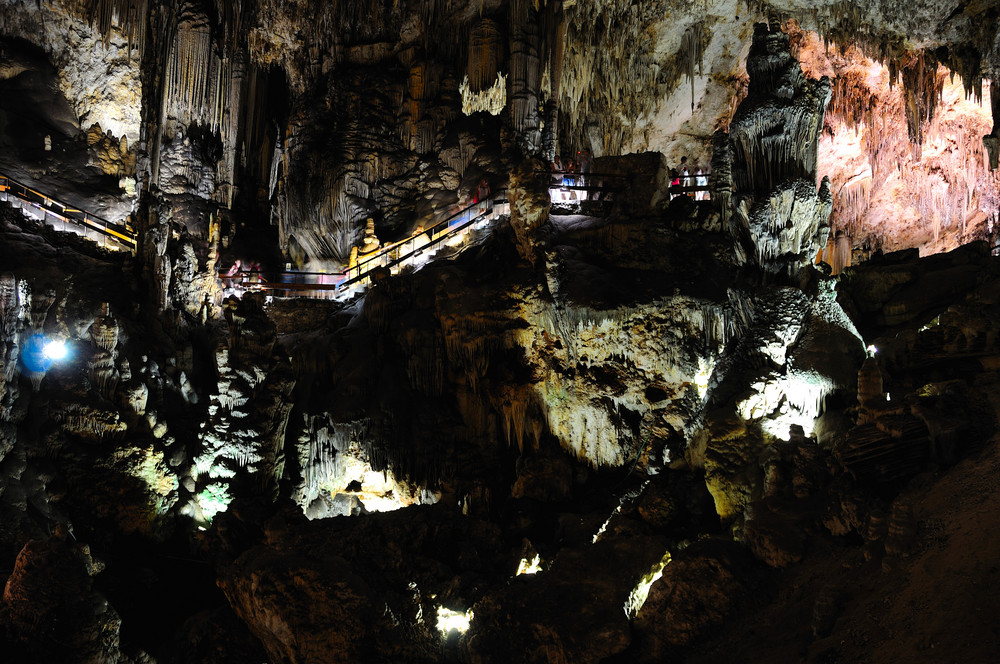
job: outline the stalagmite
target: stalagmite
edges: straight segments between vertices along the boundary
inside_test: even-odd
[[[830,97],[830,81],[825,77],[819,81],[806,81],[797,62],[788,51],[788,36],[780,31],[768,31],[767,25],[759,24],[755,27],[754,41],[746,65],[750,77],[749,94],[736,113],[730,128],[734,162],[745,166],[732,171],[736,190],[761,194],[789,178],[816,179],[816,148],[823,123],[824,109]]]
[[[712,164],[722,172],[712,180],[725,218],[733,212],[732,230],[742,252],[753,257],[757,265],[772,273],[792,276],[814,258],[827,239],[828,219],[833,203],[829,179],[824,177],[818,192],[815,188],[817,149],[826,104],[830,97],[830,80],[806,81],[798,62],[790,55],[788,34],[758,23],[747,62],[749,93],[734,115],[727,142],[722,135],[716,136]],[[728,195],[727,169],[732,173],[732,197]]]

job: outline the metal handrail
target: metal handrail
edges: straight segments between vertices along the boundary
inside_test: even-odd
[[[66,222],[74,223],[94,230],[103,234],[134,252],[136,248],[136,235],[127,229],[124,225],[116,224],[78,208],[73,208],[6,175],[0,174],[0,192],[7,192],[30,204],[40,206],[45,212],[61,219]],[[59,211],[52,209],[58,205]]]
[[[392,268],[427,250],[477,222],[485,215],[493,211],[496,204],[506,203],[506,187],[483,200],[470,205],[453,214],[424,231],[399,242],[393,243],[377,251],[352,267],[347,268],[341,272],[291,272],[287,271],[276,273],[280,277],[313,275],[344,279],[338,284],[299,284],[265,280],[258,270],[241,269],[231,274],[224,270],[218,270],[219,279],[230,280],[240,279],[242,284],[243,277],[257,275],[260,281],[250,282],[250,286],[268,290],[283,290],[318,291],[341,290],[365,279],[375,267]],[[470,215],[462,222],[462,216],[485,204],[486,207],[479,214]],[[427,242],[417,247],[413,241],[423,236],[427,236]],[[402,254],[397,253],[409,243],[414,243],[409,251]],[[394,258],[392,252],[397,252]]]
[[[414,248],[408,253],[397,257],[383,266],[387,268],[391,268],[411,258],[441,242],[454,233],[461,231],[475,223],[483,216],[493,210],[496,203],[506,202],[506,189],[502,189],[492,196],[482,201],[471,205],[449,218],[425,231],[419,235],[430,235],[429,241],[418,248]],[[344,288],[365,278],[369,270],[360,270],[361,266],[370,261],[366,261],[346,270],[349,279],[340,284],[339,288]],[[464,222],[451,226],[449,224],[466,212],[483,204],[486,203],[487,207],[482,213],[470,217]],[[388,251],[381,251],[383,255],[416,238],[419,236],[412,236],[406,240],[390,247]],[[445,232],[441,232],[435,238],[434,230],[442,227],[446,228]],[[357,272],[356,276],[350,277],[351,272]],[[501,201],[501,194],[505,195]]]
[[[478,201],[462,209],[443,220],[424,230],[422,234],[426,234],[433,240],[435,240],[435,233],[438,233],[442,227],[446,228],[455,220],[468,211],[482,204],[484,201]],[[374,261],[380,260],[386,253],[390,253],[394,249],[417,236],[412,236],[406,240],[388,245],[378,250],[374,253],[358,263],[352,269],[360,269],[365,265]],[[492,201],[502,194],[506,194],[506,188],[502,188],[495,193],[483,200]],[[364,273],[368,270],[362,270]]]

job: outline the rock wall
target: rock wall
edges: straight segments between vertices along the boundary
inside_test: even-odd
[[[140,647],[130,643],[127,656],[119,651],[120,616],[112,606],[130,603],[130,565],[117,557],[121,547],[137,546],[147,565],[166,573],[150,552],[196,522],[205,527],[236,495],[273,497],[283,473],[284,431],[291,407],[286,400],[294,382],[282,353],[275,348],[273,326],[253,302],[232,303],[227,324],[181,312],[172,320],[142,314],[141,302],[129,288],[121,288],[121,274],[132,262],[120,254],[106,253],[80,237],[58,233],[9,211],[3,212],[3,240],[2,322],[7,341],[0,386],[0,432],[0,511],[4,516],[2,552],[12,569],[1,607],[4,641],[27,657],[87,661],[147,661]],[[100,593],[91,579],[110,558],[115,561]],[[63,341],[68,352],[61,358],[47,348],[50,341]],[[92,558],[88,544],[101,552]]]
[[[722,194],[723,216],[732,220],[734,234],[742,240],[749,262],[770,273],[781,273],[794,276],[800,267],[808,263],[825,244],[829,230],[828,219],[833,204],[827,178],[815,191],[817,147],[827,101],[830,97],[830,80],[807,81],[798,62],[790,53],[788,36],[775,25],[757,24],[746,68],[750,76],[748,95],[736,111],[727,139],[717,136],[713,159],[713,189]]]

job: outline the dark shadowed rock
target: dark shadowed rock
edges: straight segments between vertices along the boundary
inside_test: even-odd
[[[663,576],[652,585],[646,602],[636,617],[635,624],[639,651],[645,661],[658,661],[675,647],[690,644],[703,637],[719,625],[747,600],[756,584],[760,571],[742,547],[730,541],[719,539],[707,539],[695,543],[677,554],[664,570]]]
[[[638,582],[664,555],[664,545],[654,538],[632,537],[601,540],[594,545],[562,552],[550,569],[533,577],[518,577],[508,587],[486,596],[474,606],[474,618],[462,645],[466,656],[473,664],[500,664],[509,662],[542,663],[562,662],[578,664],[595,663],[625,650],[631,642],[631,631],[625,605]]]

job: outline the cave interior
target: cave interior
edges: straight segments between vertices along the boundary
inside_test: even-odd
[[[1000,648],[1000,538],[1000,0],[637,0],[0,0],[0,651],[4,662],[166,663],[431,663],[990,662]]]

